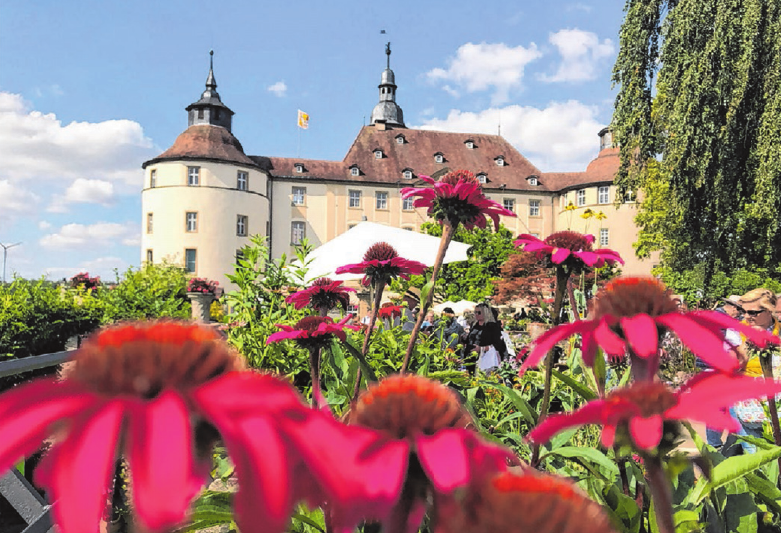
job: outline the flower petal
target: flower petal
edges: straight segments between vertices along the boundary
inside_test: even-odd
[[[585,333],[591,331],[595,326],[593,321],[584,320],[572,323],[560,325],[552,329],[545,332],[537,338],[533,349],[519,370],[521,376],[530,366],[536,366],[551,349],[559,342],[577,333]]]
[[[580,408],[572,412],[549,415],[528,434],[526,438],[537,443],[543,444],[547,442],[556,434],[567,428],[589,424],[601,424],[603,421],[603,416],[607,401],[599,399],[590,401]]]
[[[772,397],[781,392],[781,382],[770,379],[755,378],[740,374],[729,374],[717,372],[702,372],[692,378],[683,385],[676,394],[678,401],[677,405],[669,409],[665,415],[671,418],[701,420],[714,411],[721,411],[740,401],[755,398]]]
[[[626,346],[623,340],[611,329],[610,324],[614,318],[606,316],[600,320],[598,325],[594,331],[594,336],[596,341],[603,350],[610,355],[615,356],[623,356],[626,352]]]
[[[657,446],[661,440],[663,428],[663,420],[661,415],[654,415],[646,418],[640,417],[632,417],[629,421],[629,430],[633,440],[637,446],[643,449],[651,449]]]
[[[40,447],[44,439],[50,434],[52,424],[72,416],[98,401],[95,395],[86,391],[83,386],[71,381],[58,382],[50,379],[42,379],[21,385],[0,395],[0,470],[2,474],[21,458],[32,453]]]
[[[658,332],[655,321],[648,314],[639,314],[634,316],[621,318],[620,323],[626,339],[633,350],[640,357],[646,359],[658,355]]]
[[[461,433],[452,429],[442,430],[431,436],[420,435],[416,440],[416,449],[421,465],[437,491],[447,493],[458,487],[466,485],[470,480],[470,467],[468,453]]]
[[[564,248],[554,248],[551,257],[551,261],[555,264],[560,264],[566,260],[571,254],[571,250]]]
[[[739,362],[724,346],[723,335],[701,324],[684,313],[670,313],[656,317],[656,322],[665,325],[675,332],[682,342],[695,354],[713,368],[725,372],[733,372],[739,368]]]
[[[612,424],[605,424],[600,437],[602,445],[607,448],[611,448],[615,442],[616,426]]]
[[[176,393],[168,391],[151,401],[128,402],[128,427],[126,453],[133,481],[132,488],[134,504],[140,521],[152,532],[167,531],[184,521],[190,504],[200,491],[205,481],[205,476],[195,474],[193,434],[188,408],[183,399]]]
[[[98,533],[100,521],[106,511],[109,492],[115,469],[115,457],[124,407],[121,401],[113,400],[74,420],[72,429],[65,440],[57,443],[44,457],[34,474],[36,482],[51,492],[51,500],[58,503],[52,507],[54,522],[58,525],[60,533]]]
[[[768,331],[757,329],[740,322],[725,314],[713,311],[701,310],[703,311],[694,311],[686,314],[689,318],[702,325],[711,329],[733,329],[743,334],[748,340],[762,348],[769,344],[779,344],[781,341],[778,336],[774,335]]]
[[[266,412],[279,416],[287,412],[295,412],[308,409],[301,397],[291,384],[271,375],[247,372],[232,372],[211,380],[190,392],[190,399],[198,411],[215,424],[224,417],[235,417]]]

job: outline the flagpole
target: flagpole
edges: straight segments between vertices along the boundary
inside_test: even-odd
[[[303,129],[299,126],[298,128],[297,126],[298,132],[298,143],[297,154],[297,158],[300,158],[301,138],[301,129]]]

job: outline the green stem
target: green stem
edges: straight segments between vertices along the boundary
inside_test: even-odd
[[[553,327],[559,325],[564,296],[567,289],[569,274],[562,265],[556,266],[556,282],[552,323]],[[543,398],[538,420],[538,424],[542,423],[547,416],[550,404],[550,399],[552,380],[552,374],[555,358],[553,348],[546,357],[546,367]],[[539,463],[540,443],[535,443],[532,449],[531,465],[536,468]]]
[[[317,407],[317,401],[320,394],[320,348],[311,348],[309,351],[309,357],[310,371],[312,382],[312,403],[313,407]]]
[[[779,417],[775,397],[768,397],[767,399],[773,435],[774,441],[777,446],[781,446],[781,428],[779,425]],[[772,353],[769,351],[761,353],[759,356],[760,362],[764,377],[772,379],[773,377],[772,362]],[[781,458],[779,458],[778,463],[780,470],[781,468]]]
[[[370,317],[370,322],[366,331],[361,353],[361,354],[365,362],[367,354],[368,353],[369,343],[376,321],[384,289],[386,285],[386,280],[381,278],[376,280],[375,295]],[[360,385],[362,374],[361,368],[359,366],[356,375],[353,392],[353,400],[356,399],[360,390]]]
[[[675,533],[673,514],[672,497],[670,484],[665,473],[660,457],[656,455],[642,454],[643,461],[646,468],[646,475],[656,515],[658,529],[660,533]]]
[[[443,223],[443,232],[434,265],[431,280],[430,279],[431,288],[426,296],[425,301],[421,301],[419,315],[412,331],[407,349],[400,373],[405,373],[408,369],[414,347],[421,327],[433,299],[435,283],[441,267],[443,263],[445,254],[455,231],[455,227],[449,222]]]

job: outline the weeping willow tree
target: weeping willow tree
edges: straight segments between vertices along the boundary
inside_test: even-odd
[[[612,77],[619,90],[613,122],[614,136],[621,148],[621,166],[615,182],[621,192],[643,190],[647,201],[642,204],[637,219],[641,236],[636,244],[638,255],[647,256],[652,250],[661,250],[664,264],[680,271],[705,263],[707,284],[713,271],[778,266],[781,253],[781,75],[781,2],[777,0],[627,0],[620,38],[620,49]]]

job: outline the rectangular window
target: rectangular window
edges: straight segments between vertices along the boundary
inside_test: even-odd
[[[236,232],[237,236],[243,236],[241,237],[247,236],[248,224],[248,217],[244,215],[237,215]]]
[[[349,208],[361,208],[361,191],[353,190],[349,190]]]
[[[347,307],[347,311],[346,309],[347,314],[357,314],[359,309],[357,305],[350,303]]]
[[[540,200],[529,200],[529,216],[535,217],[540,216]]]
[[[243,191],[248,191],[248,172],[242,171],[237,171],[237,189]]]
[[[376,192],[376,209],[380,210],[384,210],[388,208],[387,206],[388,198],[388,192]]]
[[[635,196],[634,191],[630,190],[627,190],[624,196],[624,203],[630,203],[635,201]]]
[[[292,201],[293,205],[305,205],[306,189],[305,187],[292,187]]]
[[[146,254],[146,259],[147,263],[153,263],[153,250],[151,249],[147,249]]]
[[[197,232],[198,228],[198,212],[186,212],[186,232]]]
[[[503,201],[503,207],[508,210],[514,212],[515,204],[515,200],[510,198],[504,198]]]
[[[185,268],[186,272],[191,273],[196,273],[197,261],[197,253],[196,249],[185,249]]]
[[[603,229],[600,229],[600,245],[601,247],[608,246],[609,244],[609,230],[605,228],[601,228]]]
[[[404,198],[402,202],[402,209],[405,211],[410,211],[414,210],[414,198],[410,197],[406,198]]]
[[[295,245],[300,244],[305,237],[305,222],[297,221],[293,221],[291,228],[291,243]]]
[[[598,190],[598,204],[609,204],[609,186],[600,186]]]
[[[150,172],[150,188],[155,188],[156,186],[156,169],[152,169]]]
[[[148,235],[153,233],[153,213],[147,213],[146,227],[146,231]]]
[[[200,167],[192,166],[194,167],[188,167],[188,186],[199,186]]]
[[[586,204],[586,191],[583,189],[577,191],[577,200],[576,204],[578,207],[587,205]]]

